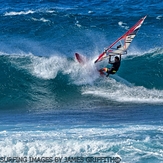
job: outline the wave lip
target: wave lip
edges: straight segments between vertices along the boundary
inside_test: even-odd
[[[1,71],[1,86],[2,90],[1,91],[2,102],[5,106],[6,101],[10,101],[13,105],[16,101],[16,106],[19,102],[22,106],[21,101],[25,101],[25,105],[32,106],[30,105],[36,104],[44,107],[48,107],[65,106],[67,101],[73,105],[73,99],[76,98],[74,104],[76,107],[76,103],[80,103],[80,105],[87,106],[89,102],[87,99],[88,95],[90,97],[90,101],[96,101],[97,97],[102,102],[108,99],[111,103],[114,101],[121,103],[122,105],[126,103],[136,103],[159,104],[163,104],[163,89],[157,89],[157,86],[149,88],[146,88],[144,84],[144,86],[140,86],[130,83],[131,78],[137,82],[141,82],[142,79],[136,78],[131,74],[130,78],[127,76],[130,80],[125,80],[125,78],[119,77],[120,73],[109,78],[101,77],[97,71],[95,66],[91,60],[88,60],[88,64],[82,66],[76,62],[72,58],[68,58],[62,54],[62,58],[57,52],[54,56],[44,57],[35,56],[31,54],[17,55],[0,55]],[[131,58],[131,57],[123,59],[125,63],[129,61],[142,64],[141,63],[142,60],[147,60],[152,54],[152,62],[160,58],[159,51],[155,51],[145,55],[145,54],[140,56]],[[87,100],[86,105],[78,101],[82,101]],[[149,75],[145,78],[143,74],[144,80],[146,80]],[[96,105],[91,104],[92,107]],[[147,70],[144,69],[143,73]],[[140,59],[141,61],[137,60]]]

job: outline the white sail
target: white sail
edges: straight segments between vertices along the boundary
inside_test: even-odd
[[[106,58],[107,58],[111,55],[115,55],[118,54],[122,55],[128,52],[127,51],[127,50],[132,41],[136,35],[139,29],[143,23],[146,17],[146,16],[142,18],[132,27],[124,34],[114,42],[101,54],[99,56],[96,60],[95,63],[101,61]]]

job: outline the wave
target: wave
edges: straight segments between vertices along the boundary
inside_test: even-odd
[[[142,86],[135,86],[129,87],[123,84],[119,83],[116,82],[116,81],[109,79],[109,81],[104,81],[106,82],[104,87],[98,87],[96,86],[83,89],[83,95],[90,95],[96,97],[104,98],[110,101],[113,101],[125,103],[141,103],[162,104],[163,102],[163,90],[149,89],[147,89]]]
[[[119,24],[118,25],[121,27],[126,29],[127,31],[129,29],[129,25],[128,27],[127,24],[121,21],[117,23]]]
[[[63,159],[66,157],[99,157],[99,153],[103,157],[117,157],[121,158],[125,162],[135,162],[135,160],[140,162],[144,162],[144,159],[148,159],[153,160],[157,162],[162,160],[162,150],[163,145],[159,142],[162,141],[162,133],[163,129],[162,126],[156,125],[135,125],[117,125],[98,127],[83,127],[63,128],[55,130],[53,126],[53,131],[47,131],[47,126],[46,126],[46,131],[38,131],[39,126],[36,127],[36,130],[32,131],[2,131],[0,134],[3,139],[0,143],[1,147],[1,154],[5,157],[13,157],[17,156],[22,157],[26,156],[29,161],[29,157],[46,157],[52,157],[53,159],[57,156]]]
[[[21,11],[17,12],[15,11],[7,12],[3,15],[6,16],[11,16],[22,15],[26,15],[35,13],[35,11],[29,10],[27,11]]]
[[[15,16],[26,15],[38,13],[47,14],[56,14],[57,13],[57,9],[59,8],[48,9],[44,8],[46,9],[43,8],[39,8],[41,9],[29,10],[15,11],[6,12],[5,11],[4,16]]]
[[[43,18],[38,19],[34,18],[32,18],[32,20],[37,21],[46,22],[50,22],[50,20]]]
[[[84,99],[85,105],[89,104],[88,97],[90,97],[93,102],[98,98],[102,101],[108,101],[112,102],[116,101],[122,103],[163,103],[163,90],[162,83],[163,73],[162,69],[163,61],[160,54],[163,53],[163,49],[157,49],[142,55],[125,57],[122,61],[121,67],[118,73],[108,78],[100,76],[92,60],[89,60],[87,65],[82,66],[79,64],[72,58],[55,54],[55,55],[47,57],[35,56],[31,54],[21,55],[0,55],[0,65],[1,70],[0,75],[3,77],[0,79],[1,87],[1,91],[0,95],[1,99],[1,103],[4,108],[8,100],[12,105],[25,105],[29,106],[33,105],[40,105],[37,107],[56,107],[66,105],[68,100],[70,105],[75,105],[81,104]],[[149,70],[149,65],[157,62],[157,66]],[[138,68],[143,66],[143,70],[141,72]],[[74,98],[76,98],[76,102],[74,102]],[[96,102],[92,105],[95,106]]]

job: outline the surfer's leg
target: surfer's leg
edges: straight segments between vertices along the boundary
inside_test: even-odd
[[[108,68],[102,68],[101,70],[105,72],[109,71],[108,70]]]
[[[110,69],[108,68],[103,68],[99,70],[100,74],[104,74],[103,75],[106,74],[107,74],[106,77],[108,77],[110,73]],[[106,73],[104,73],[104,72],[105,72]]]
[[[107,73],[106,77],[107,77],[111,74],[115,74],[117,72],[115,70],[111,68],[107,68],[106,74]]]
[[[108,77],[110,73],[111,74],[115,74],[117,72],[115,70],[111,68],[112,69],[107,69],[109,70],[105,73],[107,73],[106,77]]]
[[[106,77],[108,77],[110,73],[108,68],[106,72],[107,73]]]
[[[110,69],[108,68],[104,68],[104,70],[106,73],[107,74],[106,77],[108,77],[110,73]]]

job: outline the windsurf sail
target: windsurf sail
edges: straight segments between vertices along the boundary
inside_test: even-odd
[[[106,58],[107,58],[111,55],[118,55],[116,54],[122,55],[127,53],[127,50],[132,41],[136,35],[138,31],[143,23],[146,17],[146,16],[142,18],[132,27],[124,34],[114,42],[106,49],[105,50],[104,52],[100,54],[97,60],[95,60],[95,63],[103,60]]]

